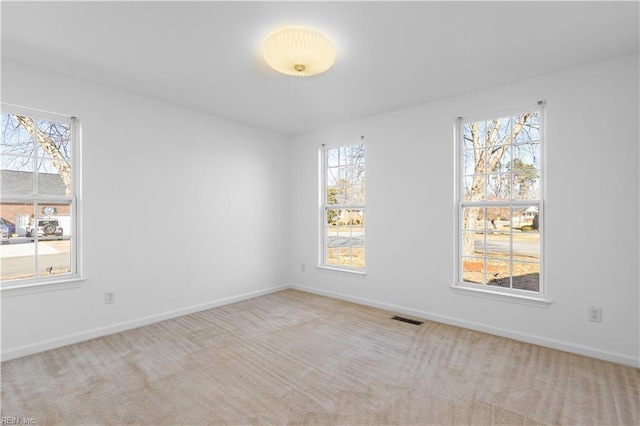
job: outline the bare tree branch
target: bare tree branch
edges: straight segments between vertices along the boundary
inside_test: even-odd
[[[16,118],[18,122],[48,155],[53,160],[53,164],[61,177],[65,185],[65,195],[71,195],[71,166],[54,141],[51,136],[47,134],[37,127],[36,123],[32,118],[16,115]],[[59,129],[54,130],[60,134]]]

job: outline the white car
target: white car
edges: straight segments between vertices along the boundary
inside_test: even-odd
[[[8,240],[11,236],[11,231],[10,233],[11,228],[10,224],[7,222],[2,218],[0,218],[0,240],[3,244],[8,241]]]
[[[57,219],[49,218],[39,218],[37,226],[37,232],[38,236],[63,236],[63,228],[59,225],[59,221]],[[33,237],[35,232],[34,231],[34,224],[32,223],[26,227],[26,237]]]

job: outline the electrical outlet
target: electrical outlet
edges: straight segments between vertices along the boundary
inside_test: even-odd
[[[112,292],[105,292],[104,299],[104,303],[107,304],[111,304],[115,303],[115,293],[111,291]]]
[[[588,319],[593,322],[598,322],[598,323],[602,322],[602,307],[590,306],[588,308]]]

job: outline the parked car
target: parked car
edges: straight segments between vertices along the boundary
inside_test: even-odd
[[[12,228],[11,224],[10,224],[2,218],[0,218],[0,240],[3,244],[8,241],[8,240],[11,236],[12,232]]]
[[[36,231],[38,236],[63,236],[63,228],[59,224],[59,220],[52,218],[39,218],[37,225],[37,231],[33,223],[29,224],[25,229],[26,233],[26,237],[33,237]]]

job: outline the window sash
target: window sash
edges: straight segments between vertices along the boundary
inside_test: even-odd
[[[34,269],[32,277],[1,280],[0,289],[28,288],[29,287],[81,279],[80,245],[79,183],[79,124],[76,118],[49,113],[6,104],[2,104],[2,113],[29,117],[37,122],[48,121],[69,125],[69,144],[68,148],[71,154],[62,152],[71,167],[69,190],[68,195],[56,195],[38,194],[38,171],[34,170],[33,189],[32,194],[0,194],[0,198],[3,203],[33,204],[33,226],[38,226],[38,218],[46,218],[46,214],[42,213],[42,204],[55,204],[68,205],[69,218],[68,223],[69,230],[64,229],[64,235],[40,236],[37,231],[30,237],[24,237],[33,241],[33,252],[27,256],[33,256]],[[40,267],[41,258],[40,243],[53,240],[69,241],[69,272],[63,272],[51,275],[43,274]],[[38,147],[38,143],[34,141],[35,146],[31,155],[25,156],[33,159],[34,163],[38,161],[54,161]],[[2,155],[13,156],[12,152]]]
[[[544,255],[543,251],[544,243],[544,213],[543,203],[545,183],[544,178],[544,118],[543,103],[538,103],[537,107],[529,108],[525,107],[478,118],[458,119],[456,143],[456,179],[457,183],[456,206],[458,218],[456,222],[456,267],[455,286],[519,296],[536,296],[544,295],[545,291],[543,276]],[[488,193],[483,194],[484,199],[478,200],[465,200],[465,178],[472,178],[478,176],[485,178],[494,175],[513,176],[519,174],[516,170],[487,172],[486,168],[478,173],[469,172],[468,155],[474,150],[465,145],[464,126],[473,123],[477,123],[522,114],[527,112],[538,113],[539,121],[538,138],[525,143],[538,144],[539,150],[539,158],[537,159],[538,197],[527,199],[515,198],[514,191],[515,186],[511,187],[508,199],[491,200],[486,198]],[[503,258],[490,256],[486,250],[487,235],[495,231],[485,226],[479,229],[472,228],[465,230],[464,225],[464,210],[471,208],[509,208],[512,215],[514,210],[529,206],[537,207],[539,226],[538,260],[513,259],[517,254],[513,248],[514,224],[510,221],[514,218],[510,216],[509,237],[509,254]],[[509,283],[513,286],[513,273],[514,263],[538,265],[539,270],[537,291],[522,290],[510,287],[508,288],[489,286],[487,262],[502,261],[506,264],[507,258],[510,265]],[[478,284],[464,280],[464,259],[476,259],[484,262],[484,279],[482,284]],[[463,241],[465,232],[482,233],[484,252],[480,255],[467,255],[463,253]],[[523,146],[523,141],[516,139],[511,146]],[[485,180],[484,186],[487,190],[489,186]]]
[[[322,146],[320,152],[320,164],[321,168],[320,179],[320,190],[321,194],[320,199],[321,206],[320,213],[320,239],[321,246],[319,252],[319,265],[323,267],[348,271],[363,272],[367,264],[363,267],[348,265],[344,265],[329,263],[329,251],[338,248],[338,246],[329,246],[329,234],[328,230],[330,225],[327,221],[328,212],[331,210],[354,210],[361,211],[364,215],[365,209],[365,204],[361,203],[343,203],[329,204],[327,199],[328,193],[329,172],[330,168],[329,161],[329,150],[340,148],[347,148],[359,144],[363,144],[363,136],[340,145]],[[365,242],[360,246],[351,244],[340,247],[344,249],[349,249],[349,257],[352,262],[353,249],[364,249]],[[343,167],[348,168],[353,166],[353,163],[344,163],[334,167]],[[363,238],[366,242],[366,231],[362,223],[363,233]],[[342,225],[349,227],[355,226],[353,225]]]

